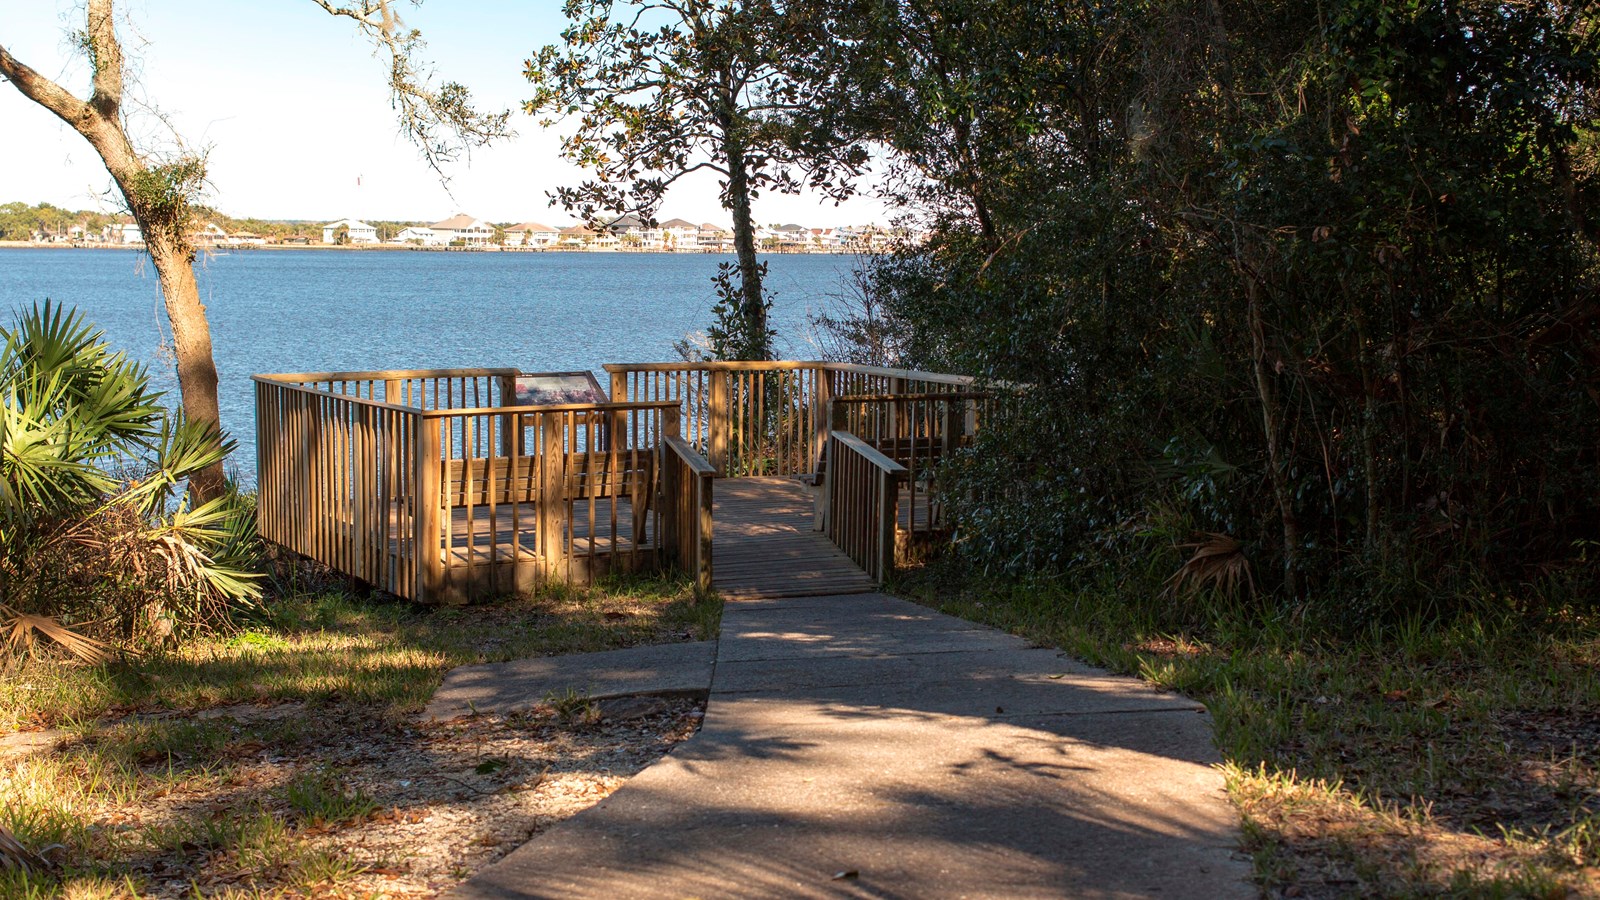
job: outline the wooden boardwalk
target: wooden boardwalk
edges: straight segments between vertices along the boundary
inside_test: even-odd
[[[729,600],[858,593],[876,590],[872,580],[847,556],[822,534],[813,530],[813,500],[809,489],[791,477],[721,478],[714,485],[714,588]]]

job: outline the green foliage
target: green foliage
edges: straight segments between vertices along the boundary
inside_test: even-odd
[[[716,301],[712,309],[713,322],[706,332],[712,358],[720,360],[741,360],[764,359],[768,354],[777,333],[767,325],[773,296],[762,288],[761,316],[751,316],[744,313],[744,287],[736,279],[739,270],[733,263],[722,262],[712,280]],[[760,283],[764,285],[767,272],[767,263],[758,263]]]
[[[167,411],[149,385],[145,370],[108,346],[102,333],[77,314],[47,302],[22,314],[13,328],[0,333],[0,603],[12,617],[98,631],[106,637],[164,636],[212,623],[232,605],[256,599],[254,516],[250,503],[233,492],[193,507],[183,492],[188,476],[218,462],[231,447],[213,432]]]
[[[70,211],[44,202],[31,207],[21,202],[0,203],[0,240],[15,241],[28,241],[36,234],[63,235],[74,225],[82,226],[88,234],[97,234],[113,220],[105,214],[88,211]]]
[[[523,108],[548,126],[566,119],[576,126],[563,141],[562,156],[594,174],[580,185],[559,187],[555,197],[591,223],[608,213],[634,212],[649,222],[674,182],[703,170],[721,177],[721,205],[730,212],[739,260],[737,290],[727,267],[717,277],[716,329],[732,359],[765,359],[771,355],[763,267],[757,263],[752,203],[764,189],[793,194],[804,184],[838,200],[853,194],[853,180],[866,169],[867,154],[801,85],[831,77],[824,18],[810,15],[807,7],[748,0],[566,0],[562,43],[544,47],[523,69],[535,92]]]
[[[182,155],[168,162],[153,164],[133,172],[124,186],[124,195],[144,234],[147,242],[162,239],[184,246],[194,202],[204,188],[207,171],[206,160],[200,156]]]
[[[1600,79],[1593,11],[1581,6],[1350,0],[1220,6],[1190,1],[1063,7],[942,0],[928,4],[834,3],[841,29],[859,41],[853,114],[874,117],[903,177],[896,190],[933,222],[933,240],[872,264],[868,285],[897,335],[896,361],[1031,385],[988,422],[975,449],[948,470],[961,552],[985,567],[1089,575],[1108,560],[1141,559],[1207,531],[1237,538],[1270,602],[1344,627],[1453,609],[1466,594],[1560,577],[1565,591],[1593,597],[1600,571],[1583,549],[1600,536],[1600,367],[1595,141]],[[1526,613],[1539,593],[1489,590]]]

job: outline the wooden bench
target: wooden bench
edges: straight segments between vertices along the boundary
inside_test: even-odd
[[[651,451],[620,451],[613,453],[606,452],[567,454],[556,458],[567,466],[563,474],[563,499],[570,501],[597,499],[628,500],[632,506],[635,534],[643,534],[643,524],[654,502],[658,475],[656,454]],[[472,508],[498,505],[535,503],[538,498],[544,457],[538,453],[522,456],[450,460],[445,470],[448,507],[453,508]]]

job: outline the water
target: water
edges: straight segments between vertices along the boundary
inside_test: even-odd
[[[255,464],[252,374],[278,372],[516,366],[525,371],[594,371],[609,386],[599,367],[606,362],[676,361],[673,343],[708,325],[713,298],[708,280],[727,256],[698,254],[361,252],[284,250],[231,252],[206,259],[197,272],[202,299],[207,304],[219,374],[222,425],[240,444],[229,466],[251,483]],[[110,250],[0,249],[0,305],[8,322],[13,311],[48,298],[75,306],[106,332],[110,341],[150,367],[155,386],[176,393],[168,328],[155,272],[141,252]],[[780,353],[789,358],[813,358],[806,315],[826,306],[856,263],[851,257],[822,255],[767,255]]]

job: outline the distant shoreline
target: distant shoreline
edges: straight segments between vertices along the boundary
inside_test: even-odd
[[[523,253],[571,253],[692,256],[699,255],[734,256],[734,250],[652,250],[617,248],[600,249],[543,247],[537,248],[411,246],[386,244],[365,245],[294,244],[239,245],[220,244],[197,247],[199,251],[239,252],[312,250],[317,251],[382,252]],[[13,241],[0,240],[0,249],[94,250],[145,252],[143,244],[122,244]],[[809,255],[852,256],[878,254],[880,250],[832,249],[810,250],[773,249],[756,251],[762,255]]]

